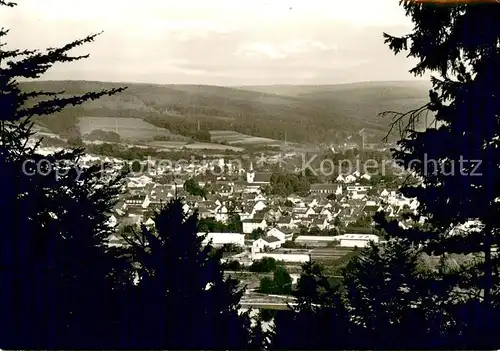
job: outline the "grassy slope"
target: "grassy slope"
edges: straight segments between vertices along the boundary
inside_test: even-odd
[[[248,86],[235,88],[210,86],[186,85],[123,84],[102,82],[68,81],[41,81],[32,83],[23,83],[26,90],[39,90],[64,91],[68,94],[74,94],[121,86],[129,86],[125,93],[88,103],[78,113],[85,116],[148,117],[154,116],[171,121],[204,119],[211,128],[221,127],[260,136],[281,139],[286,128],[289,140],[307,138],[309,142],[318,139],[328,139],[329,134],[340,131],[351,133],[363,128],[374,136],[383,136],[390,120],[377,118],[377,114],[386,110],[404,111],[423,105],[427,98],[427,84],[420,82],[378,82],[321,86],[268,86],[264,87]]]

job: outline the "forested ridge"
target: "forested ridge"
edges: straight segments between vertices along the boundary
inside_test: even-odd
[[[179,85],[127,84],[129,89],[121,95],[109,97],[66,110],[57,115],[43,118],[43,124],[55,132],[65,134],[75,132],[76,118],[80,116],[111,117],[137,117],[179,134],[203,140],[207,140],[206,131],[213,130],[231,130],[255,136],[284,140],[285,134],[288,141],[317,143],[322,142],[344,142],[348,137],[364,128],[367,136],[371,141],[378,142],[386,135],[390,119],[377,117],[379,113],[387,110],[406,111],[420,106],[427,96],[426,86],[418,82],[388,83],[384,82],[358,86],[345,85],[319,87],[310,93],[310,87],[304,86],[304,94],[292,96],[258,92],[227,87]],[[22,88],[30,91],[44,89],[63,91],[68,95],[120,86],[116,83],[77,81],[40,81],[20,84]],[[293,88],[300,90],[300,85]],[[202,132],[198,133],[198,126]]]

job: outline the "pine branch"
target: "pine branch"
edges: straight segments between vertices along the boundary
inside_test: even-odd
[[[11,7],[17,6],[17,3],[12,2],[3,0],[0,0],[0,6],[4,6]]]
[[[396,126],[398,127],[400,136],[402,139],[406,137],[407,133],[415,129],[415,124],[421,120],[421,114],[429,112],[430,102],[420,107],[407,112],[387,111],[379,113],[378,117],[384,118],[388,116],[392,116],[392,122],[390,123],[389,130],[385,137],[383,139],[384,142],[387,142],[389,137]],[[408,118],[407,122],[404,121]]]
[[[29,51],[28,57],[23,58],[18,61],[11,61],[7,62],[8,69],[0,69],[0,75],[8,79],[12,79],[16,77],[29,78],[34,79],[38,78],[48,70],[55,63],[72,62],[87,58],[90,56],[88,55],[72,56],[67,55],[69,51],[85,44],[93,42],[98,35],[102,34],[102,32],[90,35],[82,39],[76,40],[59,48],[48,48],[46,53],[42,53],[37,50],[33,51]]]
[[[28,117],[48,115],[56,113],[61,111],[68,106],[78,106],[85,102],[96,100],[104,96],[110,96],[125,91],[126,87],[116,88],[108,90],[104,90],[97,92],[91,92],[80,95],[67,98],[57,98],[50,100],[42,101],[37,103],[33,106],[28,108],[19,110],[17,116],[15,116],[16,120]],[[50,95],[55,93],[46,93]]]
[[[384,40],[384,44],[388,44],[389,48],[393,51],[395,55],[399,54],[402,51],[407,51],[408,49],[408,41],[411,37],[408,35],[401,37],[395,37],[388,34],[384,32],[383,35]]]

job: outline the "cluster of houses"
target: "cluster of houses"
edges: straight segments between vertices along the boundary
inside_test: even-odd
[[[214,245],[231,244],[251,248],[251,252],[260,252],[279,249],[285,242],[295,239],[300,242],[308,241],[298,235],[302,227],[315,228],[320,231],[326,231],[336,229],[339,223],[346,226],[354,222],[360,217],[374,214],[378,211],[384,210],[389,216],[397,217],[405,210],[415,210],[419,204],[414,200],[406,199],[394,191],[384,189],[375,197],[366,195],[371,186],[365,185],[340,183],[311,185],[310,195],[306,197],[290,196],[286,199],[266,195],[259,191],[263,185],[269,184],[270,173],[256,173],[251,165],[246,174],[246,179],[237,181],[218,180],[214,191],[204,198],[187,194],[183,188],[183,178],[167,184],[158,183],[152,177],[144,175],[128,178],[127,193],[116,207],[110,221],[114,226],[118,223],[132,225],[143,223],[153,225],[153,220],[149,217],[152,212],[170,199],[180,195],[185,198],[185,212],[197,211],[200,218],[213,218],[220,223],[227,223],[237,214],[242,223],[241,233],[208,233],[207,242],[211,240]],[[376,240],[374,235],[345,234],[335,236],[329,235],[325,237],[335,241],[342,247],[365,246],[368,242]],[[250,243],[248,239],[256,231],[263,233],[262,237]],[[335,199],[329,199],[328,194],[336,194]],[[313,242],[320,240],[320,236],[314,236]],[[204,182],[199,182],[199,186],[204,186]]]
[[[340,224],[347,227],[361,217],[374,214],[378,211],[385,211],[390,217],[398,217],[405,211],[414,211],[418,206],[417,201],[405,198],[400,194],[390,189],[382,189],[375,195],[368,195],[371,185],[360,185],[360,179],[370,179],[368,174],[361,175],[358,171],[346,176],[340,175],[333,183],[323,184],[312,184],[309,195],[305,197],[291,196],[285,199],[274,196],[268,196],[261,192],[262,187],[270,183],[271,172],[256,172],[251,162],[248,169],[232,169],[233,173],[241,176],[229,179],[223,175],[217,177],[215,182],[211,181],[210,190],[205,197],[189,195],[182,187],[186,179],[196,178],[200,187],[206,187],[206,180],[199,176],[208,170],[218,167],[234,168],[234,164],[218,159],[192,164],[181,164],[169,169],[149,165],[148,172],[129,175],[127,179],[123,194],[109,217],[108,225],[117,228],[142,224],[154,226],[153,213],[171,199],[182,196],[185,200],[184,210],[188,213],[196,210],[200,218],[213,218],[220,223],[228,223],[238,216],[242,223],[241,233],[198,233],[206,236],[205,241],[217,245],[232,244],[246,248],[253,256],[278,250],[287,242],[293,240],[298,243],[316,245],[327,245],[332,242],[341,247],[364,247],[371,241],[378,242],[378,236],[371,234],[355,234],[331,235],[337,233],[331,232],[326,235],[302,235],[304,228],[316,229],[316,234],[338,228]],[[120,172],[126,162],[119,159],[86,155],[81,161],[87,165],[99,162],[105,162],[111,164],[110,172]],[[110,245],[122,245],[125,241],[117,234],[110,237]],[[173,175],[173,179],[165,182],[165,171]],[[251,240],[255,231],[260,233],[257,240]]]

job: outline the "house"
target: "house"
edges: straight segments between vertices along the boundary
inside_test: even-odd
[[[307,209],[305,213],[306,216],[311,216],[316,215],[316,214],[315,210],[311,207]]]
[[[266,232],[266,236],[269,237],[275,237],[279,239],[281,243],[283,243],[292,239],[293,238],[293,234],[287,234],[278,228],[275,227]]]
[[[327,208],[326,207],[324,208],[320,211],[320,215],[325,216],[329,220],[331,220],[333,216],[332,212]]]
[[[352,199],[359,200],[363,199],[367,197],[367,192],[365,191],[356,191],[351,194]]]
[[[338,186],[335,184],[311,184],[310,188],[310,192],[314,194],[334,194],[337,190]]]
[[[310,226],[313,227],[317,227],[321,230],[326,229],[330,226],[329,225],[327,218],[321,218],[317,217],[312,220]]]
[[[148,220],[144,223],[147,227],[151,227],[155,226],[155,222],[152,218],[148,218]]]
[[[273,250],[278,248],[282,246],[281,245],[280,239],[276,237],[272,236],[265,236],[267,237],[260,238],[256,240],[252,243],[252,252],[261,252],[266,248]]]
[[[262,211],[265,207],[266,209],[266,205],[263,201],[259,201],[255,203],[253,207],[253,211],[257,212],[258,211]]]
[[[262,194],[260,194],[256,195],[253,199],[253,201],[266,201],[266,197]]]
[[[304,208],[297,207],[299,208],[293,208],[293,217],[299,219],[303,218],[307,218],[307,213],[306,213],[308,209]]]
[[[253,182],[254,184],[265,185],[270,184],[271,176],[272,174],[269,172],[256,172],[255,175]]]
[[[175,196],[173,194],[174,192],[170,186],[155,186],[151,191],[150,196],[151,202],[156,203],[165,203],[169,201],[169,200]]]
[[[274,236],[267,236],[263,238],[262,238],[267,244],[267,246],[271,249],[276,249],[280,247],[282,243],[280,239]]]
[[[335,190],[335,195],[340,196],[338,195],[342,195],[343,189],[341,185],[338,185],[336,191]]]
[[[283,227],[277,227],[279,230],[285,234],[285,241],[291,241],[293,240],[293,236],[298,232],[295,229]]]
[[[252,219],[255,212],[252,206],[245,205],[244,207],[243,205],[239,213],[240,218],[243,222],[243,220]]]
[[[215,220],[220,222],[225,223],[229,220],[229,215],[227,207],[223,204],[222,205],[216,208],[215,211]]]
[[[383,207],[379,205],[378,205],[373,201],[367,201],[365,205],[363,206],[362,211],[363,212],[368,215],[373,215],[378,212],[383,210]]]
[[[371,177],[368,173],[366,173],[364,174],[359,178],[361,178],[369,181],[371,178]]]
[[[294,222],[292,217],[290,216],[283,216],[285,217],[281,217],[277,222],[277,224],[279,227],[288,228],[292,229],[297,227],[296,223]]]
[[[271,175],[271,173],[267,172],[255,172],[253,168],[253,164],[251,163],[250,162],[250,167],[246,174],[246,178],[248,186],[255,186],[255,185],[259,186],[266,185],[270,183]]]
[[[125,204],[128,206],[139,206],[143,208],[148,208],[149,204],[151,203],[150,199],[148,195],[132,195],[125,199]]]
[[[343,247],[350,247],[354,248],[355,247],[362,248],[367,246],[370,241],[377,243],[379,242],[379,237],[375,235],[371,234],[345,234],[341,236],[340,241],[340,246]]]
[[[345,177],[344,182],[347,183],[353,183],[358,179],[353,175],[349,175]]]
[[[121,238],[114,234],[111,234],[107,239],[107,243],[106,243],[108,247],[121,247],[126,245],[127,244],[125,240],[122,238]]]
[[[211,212],[204,203],[202,203],[198,205],[197,209],[199,217],[200,218],[208,218],[210,217],[212,213]]]
[[[243,233],[248,234],[259,228],[263,230],[267,227],[267,224],[264,218],[254,218],[252,219],[243,220],[242,222],[243,228]]]
[[[213,247],[222,246],[226,244],[231,244],[239,246],[244,247],[245,243],[245,235],[240,233],[217,233],[219,232],[205,233],[201,232],[197,234],[200,236],[206,235],[206,236],[201,244],[207,245],[211,240]]]
[[[360,185],[354,185],[350,186],[346,186],[348,187],[346,189],[348,193],[363,192],[365,192],[372,188],[372,186]]]
[[[314,207],[318,206],[319,202],[318,199],[314,198],[308,198],[309,202],[307,206],[311,208]]]

